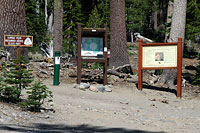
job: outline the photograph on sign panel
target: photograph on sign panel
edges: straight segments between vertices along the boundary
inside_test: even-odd
[[[155,55],[155,61],[164,61],[164,53],[162,52],[156,52]]]
[[[82,42],[81,55],[84,56],[92,56],[103,55],[103,38],[99,37],[82,37]]]

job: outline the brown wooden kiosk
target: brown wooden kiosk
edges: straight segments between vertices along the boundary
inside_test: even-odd
[[[80,84],[81,80],[81,76],[82,62],[95,62],[102,63],[104,64],[103,77],[103,85],[106,85],[107,83],[107,50],[108,52],[107,45],[107,25],[104,25],[104,28],[82,28],[80,23],[79,25],[78,23],[78,48],[77,67],[77,83]],[[93,42],[94,41],[96,42]]]
[[[142,90],[142,72],[143,70],[162,69],[177,69],[177,97],[181,97],[181,93],[182,73],[182,38],[178,38],[178,42],[164,43],[143,43],[143,41],[141,40],[139,40],[138,62],[138,89],[141,90]]]

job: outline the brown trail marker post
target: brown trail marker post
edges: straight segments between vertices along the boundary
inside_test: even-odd
[[[147,44],[142,42],[144,41],[140,40],[139,41],[138,60],[138,89],[141,90],[142,90],[142,83],[143,75],[142,71],[144,70],[163,69],[177,69],[177,97],[181,97],[181,93],[182,75],[182,38],[178,38],[178,42],[162,43],[149,43]]]
[[[81,76],[82,62],[95,62],[102,63],[104,64],[103,75],[103,85],[106,85],[107,83],[107,66],[108,62],[107,51],[108,51],[107,46],[107,25],[104,25],[104,28],[82,28],[80,23],[79,25],[78,23],[78,48],[77,67],[77,83],[80,84],[81,80]]]
[[[33,36],[19,35],[4,35],[4,46],[13,46],[17,47],[17,50],[16,57],[19,57],[20,55],[20,47],[32,47],[33,45]]]

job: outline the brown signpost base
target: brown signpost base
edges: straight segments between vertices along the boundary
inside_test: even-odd
[[[177,97],[181,97],[182,87],[181,89],[182,81],[182,38],[178,38],[178,42],[166,43],[151,43],[147,44],[142,42],[144,41],[140,40],[139,40],[138,57],[138,90],[142,90],[143,70],[148,70],[165,69],[177,69]],[[149,46],[177,46],[177,65],[175,66],[167,66],[161,67],[157,66],[153,67],[144,67],[143,64],[144,57],[143,56],[143,47],[147,47]]]
[[[20,54],[20,48],[21,47],[17,46],[17,51],[16,58],[19,58]]]

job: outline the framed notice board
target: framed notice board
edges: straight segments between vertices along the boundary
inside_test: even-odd
[[[182,38],[178,38],[178,42],[164,43],[149,43],[147,44],[142,42],[144,41],[140,40],[139,41],[138,60],[138,89],[141,90],[142,90],[142,72],[143,70],[160,69],[177,69],[177,97],[181,97],[181,93],[182,73]]]
[[[108,52],[107,47],[107,25],[104,25],[104,28],[82,28],[80,24],[78,24],[78,47],[77,51],[78,55],[77,60],[77,83],[80,84],[81,80],[81,76],[82,62],[95,62],[102,63],[104,64],[103,77],[103,84],[106,85],[107,83],[107,63],[108,65],[107,57],[108,59],[107,52]]]

